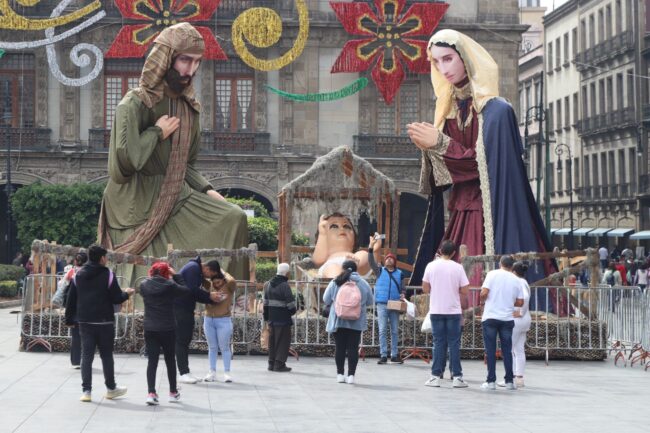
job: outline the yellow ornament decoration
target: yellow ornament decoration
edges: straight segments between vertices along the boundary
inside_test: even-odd
[[[282,35],[282,22],[280,16],[273,9],[258,7],[249,9],[240,14],[232,24],[232,41],[236,52],[245,63],[254,69],[264,71],[278,70],[289,64],[299,57],[306,45],[309,32],[309,22],[308,9],[304,0],[295,0],[299,18],[299,30],[297,38],[290,50],[280,57],[273,59],[258,59],[247,49],[246,42],[258,48],[267,48],[277,43]]]
[[[84,17],[97,9],[101,8],[101,4],[100,0],[95,0],[86,6],[67,15],[54,18],[40,19],[34,19],[25,17],[16,13],[11,7],[8,0],[0,0],[0,29],[21,30],[44,30],[51,27],[57,27],[65,25]],[[17,3],[24,6],[33,6],[40,2],[40,0],[19,0]]]

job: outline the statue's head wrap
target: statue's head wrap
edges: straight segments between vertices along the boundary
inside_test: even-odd
[[[471,38],[455,30],[446,29],[437,32],[430,38],[427,48],[427,52],[431,62],[431,80],[437,99],[434,120],[434,125],[441,129],[445,120],[452,107],[453,102],[453,84],[446,79],[436,68],[431,58],[430,50],[432,46],[440,43],[453,47],[459,54],[464,63],[470,84],[474,108],[478,114],[490,99],[498,96],[498,66],[492,57],[484,48]]]
[[[205,44],[201,34],[189,23],[179,23],[164,29],[155,39],[151,50],[145,61],[139,82],[139,87],[134,91],[147,107],[151,108],[163,98],[165,85],[164,79],[166,74],[172,66],[176,57],[181,54],[198,54],[202,55],[205,49]],[[190,84],[181,95],[196,111],[200,111],[200,103],[196,100],[194,87]]]

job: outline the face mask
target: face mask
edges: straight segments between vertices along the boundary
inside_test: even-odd
[[[191,84],[192,78],[190,77],[182,77],[176,69],[170,68],[165,75],[165,80],[170,88],[173,92],[178,94],[182,94],[185,89]]]

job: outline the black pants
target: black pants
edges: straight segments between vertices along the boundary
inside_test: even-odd
[[[81,338],[79,333],[79,329],[78,324],[77,326],[70,328],[71,340],[70,353],[70,357],[71,365],[77,366],[81,364]]]
[[[148,393],[156,393],[155,385],[156,383],[156,376],[161,346],[163,352],[166,366],[170,392],[174,393],[177,392],[175,356],[175,331],[145,331],[144,335],[148,358],[147,375]]]
[[[195,312],[180,308],[174,308],[175,319],[176,323],[176,340],[175,344],[176,360],[178,367],[178,371],[181,376],[190,372],[188,359],[189,351],[189,346],[192,340],[195,322],[194,317],[194,313]]]
[[[113,350],[115,332],[113,323],[108,324],[96,324],[78,323],[81,340],[81,358],[82,391],[92,391],[92,364],[94,359],[95,351],[98,347],[101,360],[106,387],[110,390],[115,389]]]
[[[348,362],[348,375],[354,375],[355,373],[359,358],[358,352],[361,336],[361,331],[344,328],[338,328],[334,334],[335,342],[335,358],[337,369],[337,374],[344,374],[345,360],[347,356]]]
[[[291,341],[291,333],[292,325],[286,326],[269,326],[269,356],[268,360],[269,364],[276,363],[281,366],[285,364],[287,360]]]

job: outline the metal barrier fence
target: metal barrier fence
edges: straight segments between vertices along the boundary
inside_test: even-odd
[[[544,305],[543,311],[531,311],[531,328],[528,334],[527,348],[539,357],[577,357],[581,359],[601,359],[616,341],[628,347],[640,346],[650,349],[650,294],[635,287],[571,287],[531,287],[532,296],[536,297],[538,305]],[[27,351],[39,343],[51,351],[53,342],[70,339],[70,331],[65,325],[63,309],[52,305],[51,300],[61,276],[37,275],[26,277],[23,301],[23,322],[22,333]],[[323,307],[322,296],[329,281],[289,281],[297,296],[299,311],[294,320],[292,347],[300,352],[318,355],[333,354],[334,340],[326,331],[327,318],[321,314]],[[237,281],[237,289],[232,301],[233,341],[237,353],[261,353],[260,336],[263,325],[262,308],[262,285],[247,281]],[[428,312],[428,303],[419,301],[418,316],[415,320],[408,320],[404,314],[400,318],[398,345],[406,356],[418,356],[427,360],[433,344],[431,334],[421,332],[422,317]],[[116,343],[122,340],[126,351],[143,349],[143,317],[141,301],[131,299],[116,316]],[[482,357],[484,348],[480,315],[480,310],[475,307],[465,311],[461,346],[464,356]],[[368,329],[362,335],[362,348],[370,355],[378,354],[379,346],[378,324],[375,305],[368,307]],[[206,351],[207,343],[203,328],[203,306],[198,304],[192,348]],[[554,315],[555,308],[562,305],[568,309],[568,315]],[[472,300],[478,297],[479,289],[472,289],[468,295]]]
[[[24,280],[22,307],[22,316],[23,324],[21,328],[21,336],[26,339],[25,350],[29,350],[37,345],[41,345],[49,351],[53,351],[52,344],[62,340],[71,339],[71,330],[66,326],[63,306],[53,305],[52,299],[57,289],[58,284],[64,277],[63,275],[29,274]],[[134,305],[130,301],[122,305],[122,313],[115,315],[115,340],[125,339],[129,335],[129,331],[133,322]],[[124,278],[117,276],[117,280],[119,284],[124,284]]]

